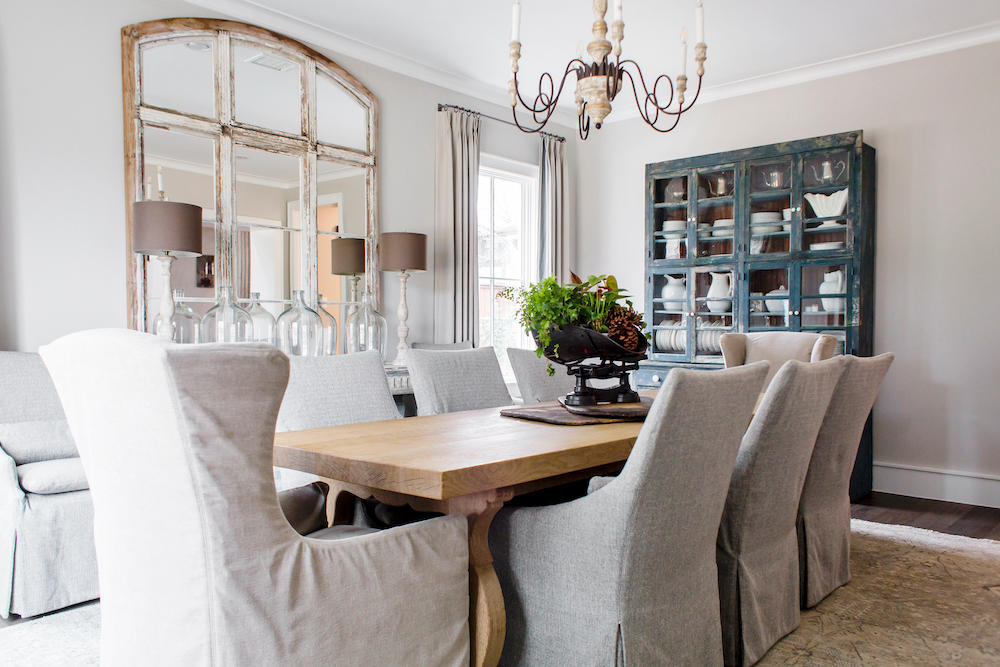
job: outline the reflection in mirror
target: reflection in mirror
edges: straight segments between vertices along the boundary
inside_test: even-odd
[[[214,37],[193,37],[189,39],[153,42],[141,49],[141,86],[142,104],[174,110],[210,118],[216,117],[214,106]]]
[[[293,290],[302,289],[301,242],[301,222],[297,213],[300,195],[300,158],[241,146],[235,148],[236,168],[236,209],[235,274],[237,298],[243,304],[247,304],[251,292],[259,292],[262,305],[277,317],[290,302]]]
[[[203,208],[203,222],[202,257],[178,258],[171,265],[172,286],[185,292],[182,301],[200,316],[213,304],[215,295],[214,261],[216,242],[216,220],[214,208],[216,179],[214,169],[216,142],[214,138],[189,134],[176,130],[168,130],[146,126],[143,130],[143,164],[145,199],[158,199],[161,195],[171,201],[195,204]],[[148,271],[147,278],[146,331],[154,332],[154,321],[159,309],[159,296],[162,290],[159,271]]]
[[[316,83],[317,111],[317,139],[321,142],[361,150],[367,150],[368,112],[345,88],[321,72],[317,72]]]
[[[299,63],[291,59],[289,55],[269,50],[259,45],[241,41],[233,43],[233,54],[235,121],[294,135],[302,135],[302,98],[300,89],[301,69]]]

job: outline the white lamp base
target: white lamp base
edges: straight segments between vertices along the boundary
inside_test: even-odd
[[[397,314],[399,321],[397,332],[399,341],[397,347],[397,354],[392,363],[396,366],[406,366],[408,362],[408,350],[409,352],[408,337],[409,329],[407,324],[408,316],[408,310],[406,296],[406,290],[407,284],[410,274],[405,271],[401,271],[399,276],[400,278],[400,299]]]
[[[175,258],[168,254],[154,255],[159,262],[161,273],[162,292],[160,303],[159,320],[156,326],[156,335],[163,340],[172,341],[175,327],[173,320],[175,308],[171,283],[171,266]]]

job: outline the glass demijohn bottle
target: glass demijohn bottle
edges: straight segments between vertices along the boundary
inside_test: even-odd
[[[260,303],[260,292],[250,292],[251,302],[248,309],[253,325],[253,341],[275,345],[275,336],[276,324],[274,316]]]
[[[349,316],[346,324],[347,350],[352,353],[374,349],[385,359],[385,350],[387,343],[387,323],[385,317],[372,307],[370,294],[365,290],[361,306]]]
[[[238,304],[234,297],[233,287],[220,287],[219,295],[216,305],[207,311],[202,320],[201,333],[203,342],[250,342],[253,338],[253,324],[249,313]]]
[[[186,344],[199,342],[200,318],[192,308],[183,302],[184,289],[173,289],[175,308],[172,320],[174,326],[172,342]],[[158,313],[153,323],[153,331],[158,331],[160,317]]]
[[[327,355],[333,355],[337,354],[338,326],[337,321],[332,314],[322,307],[323,298],[323,294],[317,294],[317,311],[321,317],[323,325],[323,337],[322,354]]]
[[[319,314],[305,303],[304,290],[294,290],[293,295],[293,304],[278,316],[277,323],[277,345],[286,354],[292,356],[318,356],[322,355],[323,337],[323,324]]]

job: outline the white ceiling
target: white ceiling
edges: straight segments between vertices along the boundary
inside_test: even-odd
[[[726,97],[913,58],[1000,39],[1000,0],[825,0],[705,0],[707,55],[704,99]],[[352,0],[188,0],[188,1],[393,70],[490,101],[504,103],[509,69],[508,52],[511,0]],[[580,44],[590,40],[591,0],[522,0],[522,40],[521,79],[525,98],[541,71],[561,72]],[[661,72],[677,75],[680,63],[679,33],[683,26],[693,33],[695,0],[624,0],[625,37],[622,56],[638,60],[648,80]],[[571,97],[563,97],[563,107],[570,113]],[[628,117],[619,110],[608,121]]]

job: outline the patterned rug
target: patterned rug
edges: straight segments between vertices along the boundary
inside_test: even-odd
[[[1000,665],[1000,542],[953,536],[915,528],[852,520],[852,581],[828,597],[816,609],[803,612],[801,626],[775,646],[758,665]],[[33,667],[98,665],[99,604],[91,603],[0,628],[0,665],[29,665]]]
[[[1000,542],[955,536],[915,528],[852,520],[851,582],[833,593],[813,610],[803,612],[800,627],[772,648],[759,665],[1000,665]]]

